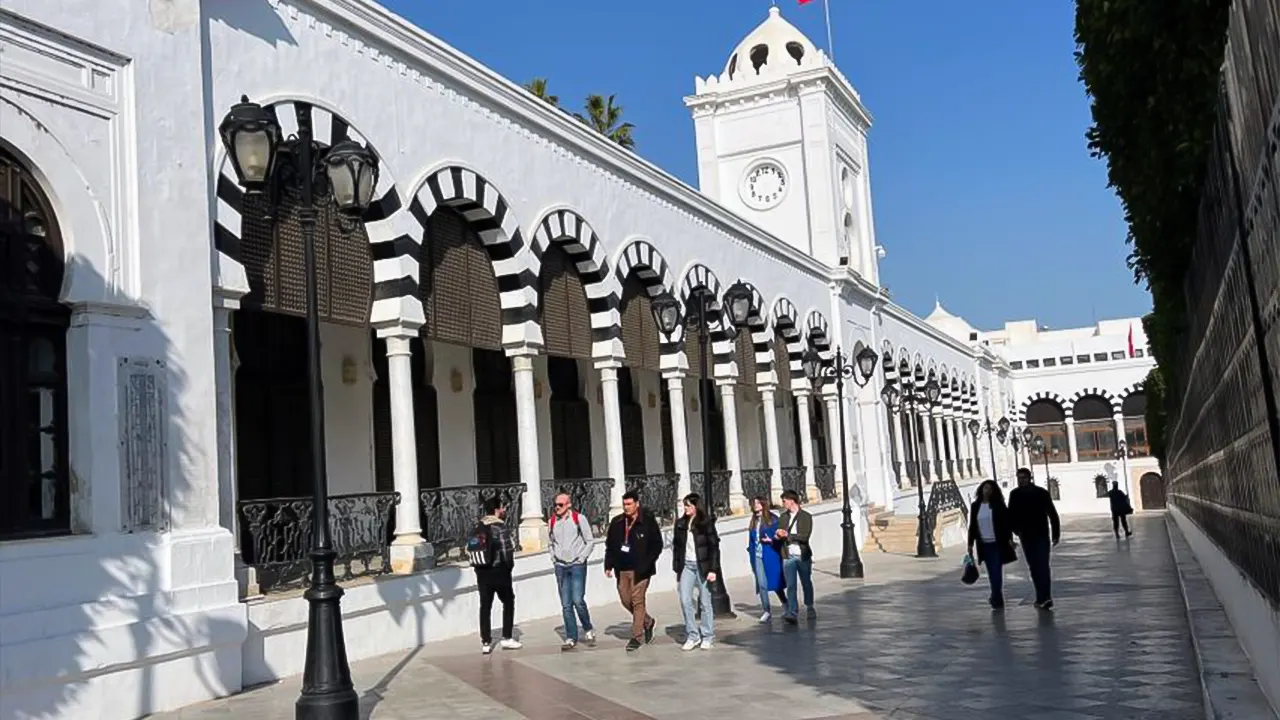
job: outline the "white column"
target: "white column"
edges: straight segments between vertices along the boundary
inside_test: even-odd
[[[682,370],[672,370],[664,373],[668,390],[668,409],[670,416],[675,470],[679,475],[677,491],[677,506],[681,504],[683,498],[691,492],[691,475],[689,465],[689,450],[686,419],[686,412],[683,385],[685,374]]]
[[[921,462],[926,463],[929,470],[929,482],[936,482],[938,478],[935,469],[934,461],[937,456],[932,434],[931,429],[932,422],[928,413],[919,413],[920,423],[919,423],[924,439],[922,444],[923,454],[922,452]],[[922,480],[925,474],[921,472]]]
[[[516,403],[520,481],[525,485],[519,531],[522,549],[527,552],[545,549],[547,542],[547,527],[542,515],[541,480],[534,383],[533,357],[537,353],[527,346],[507,350],[511,357]]]
[[[1076,438],[1074,430],[1074,418],[1067,418],[1065,421],[1069,454],[1068,461],[1074,463],[1078,461],[1078,452]],[[1046,451],[1052,458],[1051,448],[1046,445]]]
[[[618,369],[622,364],[614,359],[596,361],[596,367],[599,371],[604,414],[606,457],[608,474],[613,480],[610,505],[610,518],[622,514],[622,497],[625,492],[625,472],[618,386]]]
[[[826,416],[828,452],[828,457],[834,466],[834,476],[836,485],[840,486],[845,460],[842,456],[840,444],[839,407],[834,388],[829,386],[823,393],[823,398]]]
[[[230,321],[232,312],[239,307],[239,298],[227,298],[215,295],[213,315],[217,430],[219,506],[220,525],[230,532],[232,538],[234,571],[242,599],[260,595],[255,569],[244,564],[241,553],[237,506],[238,493],[237,482],[237,458],[235,428],[234,379],[236,366],[234,346]]]
[[[766,444],[766,456],[768,465],[771,470],[771,497],[779,498],[783,490],[781,475],[781,464],[777,422],[777,414],[775,406],[775,385],[767,382],[759,387],[761,393]]]
[[[411,354],[411,339],[417,335],[417,328],[397,326],[377,330],[386,343],[389,400],[392,437],[392,462],[394,487],[399,496],[396,512],[396,535],[390,548],[392,571],[397,574],[411,574],[430,567],[433,554],[421,533],[419,503],[418,467]]]
[[[1113,417],[1116,429],[1117,449],[1119,446],[1119,442],[1126,439],[1126,429],[1123,415],[1119,413],[1115,413]],[[1124,483],[1124,490],[1127,495],[1130,491],[1130,480],[1128,470],[1127,460],[1122,459],[1117,462],[1119,474],[1123,477]]]
[[[816,486],[813,448],[813,440],[810,413],[812,409],[810,398],[810,390],[806,388],[793,388],[794,400],[798,407],[799,431],[798,443],[800,447],[800,455],[801,461],[805,468],[805,493],[808,500],[815,501],[821,496]]]
[[[897,455],[896,471],[898,475],[895,479],[896,488],[904,488],[910,485],[909,477],[907,473],[907,464],[906,447],[900,412],[895,410],[888,422],[893,423],[892,437]]]
[[[721,392],[722,414],[725,435],[726,469],[731,473],[729,489],[729,503],[732,513],[736,515],[746,513],[746,499],[743,492],[737,418],[736,413],[736,380],[716,380]]]

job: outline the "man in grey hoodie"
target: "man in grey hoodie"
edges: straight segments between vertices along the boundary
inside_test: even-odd
[[[549,526],[550,550],[560,595],[565,632],[563,651],[573,650],[578,642],[578,623],[579,619],[588,645],[595,645],[595,636],[585,600],[585,588],[587,576],[587,566],[594,544],[593,532],[588,519],[573,509],[570,496],[566,493],[559,493],[554,499],[554,507]]]

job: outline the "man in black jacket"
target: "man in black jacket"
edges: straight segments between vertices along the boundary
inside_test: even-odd
[[[656,621],[646,612],[646,595],[650,578],[654,575],[663,544],[660,527],[653,515],[641,508],[638,496],[633,490],[623,494],[623,514],[612,519],[607,533],[604,566],[607,577],[614,577],[616,571],[619,596],[624,608],[632,614],[632,637],[625,648],[630,652],[639,649],[641,645],[652,641]]]
[[[1036,608],[1051,609],[1053,605],[1051,589],[1050,548],[1060,542],[1060,521],[1049,491],[1034,485],[1031,469],[1021,467],[1017,472],[1018,487],[1011,491],[1008,505],[1011,524],[1023,543],[1023,551],[1036,592]]]
[[[1128,515],[1134,513],[1128,496],[1124,491],[1120,490],[1118,481],[1113,481],[1112,488],[1107,492],[1111,512],[1115,537],[1119,539],[1121,526],[1123,526],[1126,537],[1130,537],[1132,533],[1127,519]]]

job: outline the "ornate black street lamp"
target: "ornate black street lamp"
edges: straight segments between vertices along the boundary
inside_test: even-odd
[[[705,290],[698,290],[690,296],[690,302],[696,304],[699,352],[698,384],[701,413],[703,468],[703,483],[702,494],[709,517],[715,521],[715,498],[713,491],[711,441],[712,433],[710,408],[714,398],[709,388],[709,316],[714,310],[714,296]],[[651,301],[651,312],[660,331],[668,340],[686,321],[679,301],[665,290]],[[751,295],[749,290],[738,283],[726,293],[725,304],[729,308],[731,319],[745,324],[751,313]],[[720,618],[736,617],[723,578],[721,569],[718,565],[715,569],[716,580],[710,586],[714,615]],[[736,337],[735,330],[739,323],[725,323],[727,333]],[[745,307],[740,299],[744,292],[746,297]]]
[[[971,419],[967,425],[968,431],[976,438],[981,434],[986,434],[988,438],[989,450],[991,455],[992,473],[992,480],[998,482],[998,474],[996,466],[995,445],[995,439],[998,438],[1002,446],[1009,430],[1010,422],[1006,417],[1001,417],[999,421],[993,425],[988,414],[981,423],[976,419]]]
[[[879,358],[876,352],[866,347],[854,358],[855,365],[848,365],[841,350],[837,347],[831,364],[825,364],[817,352],[811,348],[806,353],[802,362],[805,374],[817,391],[827,379],[834,379],[837,393],[843,494],[842,521],[842,554],[840,568],[840,578],[864,578],[864,569],[857,549],[850,497],[848,458],[846,452],[846,428],[844,394],[844,381],[851,378],[859,388],[864,387],[873,375]]]
[[[1134,456],[1132,450],[1128,447],[1125,439],[1119,439],[1114,454],[1115,458],[1122,461],[1123,475],[1125,482],[1125,492],[1127,496],[1130,492],[1129,469],[1127,459]]]
[[[1046,475],[1046,488],[1050,479],[1049,456],[1049,450],[1046,446],[1043,437],[1039,436],[1035,436],[1031,442],[1031,446],[1036,454],[1040,455],[1043,459]]]
[[[308,630],[302,689],[294,709],[297,720],[354,720],[359,717],[359,701],[351,680],[342,626],[341,599],[344,590],[336,583],[334,569],[335,553],[330,535],[325,444],[324,398],[321,374],[320,336],[314,234],[319,209],[316,201],[333,203],[349,223],[357,221],[371,203],[378,176],[377,158],[371,150],[348,139],[328,148],[314,141],[310,125],[301,123],[297,135],[282,140],[280,128],[273,114],[244,97],[232,107],[218,129],[239,182],[249,194],[267,193],[272,214],[277,210],[282,194],[297,202],[299,223],[303,234],[310,408],[310,435],[313,473],[311,579],[304,596],[308,603]]]
[[[925,386],[924,392],[900,391],[897,385],[887,380],[880,396],[890,410],[898,408],[901,417],[906,419],[911,431],[910,443],[903,445],[909,455],[908,462],[914,464],[917,469],[918,512],[917,549],[916,558],[936,558],[937,554],[932,535],[932,526],[929,520],[923,490],[924,481],[920,469],[920,456],[915,413],[919,408],[930,406],[938,401],[941,391],[936,381],[930,380]]]

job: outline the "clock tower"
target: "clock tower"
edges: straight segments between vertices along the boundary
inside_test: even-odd
[[[878,284],[878,254],[871,208],[867,135],[872,120],[856,91],[822,51],[772,7],[767,18],[735,48],[721,74],[695,80],[695,94],[684,99],[694,116],[700,190],[724,206],[829,266],[846,266]]]

